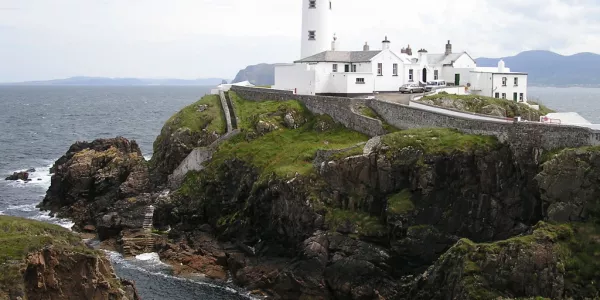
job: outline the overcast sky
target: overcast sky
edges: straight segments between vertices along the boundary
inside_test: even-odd
[[[184,78],[222,77],[232,79],[238,70],[250,64],[288,62],[300,57],[301,0],[0,0],[0,82],[54,79],[81,75],[113,77]],[[600,52],[600,0],[429,0],[426,5],[421,1],[375,0],[334,0],[336,31],[342,50],[358,50],[368,41],[372,49],[380,47],[381,41],[386,34],[397,49],[409,44],[415,49],[426,48],[430,53],[443,52],[445,41],[452,40],[455,50],[466,50],[474,57],[494,57],[509,56],[525,50],[540,49],[569,54],[580,52]]]

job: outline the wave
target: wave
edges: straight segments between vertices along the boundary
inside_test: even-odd
[[[68,229],[70,230],[73,226],[75,224],[71,220],[52,217],[49,214],[51,213],[45,214],[46,213],[41,213],[38,215],[30,217],[32,219],[49,223],[55,224]]]
[[[138,265],[134,262],[151,262],[150,266],[156,266],[154,263],[158,256],[158,253],[147,253],[136,256],[136,260],[129,260],[124,258],[120,253],[102,249],[109,258],[112,263],[121,267],[138,271],[149,275],[161,277],[167,279],[196,284],[212,288],[221,289],[236,295],[244,296],[246,299],[256,300],[260,299],[253,297],[247,293],[242,292],[231,287],[224,286],[196,280],[169,275],[160,271],[153,271]],[[159,261],[161,265],[167,265]]]
[[[35,167],[36,172],[30,172],[28,178],[32,180],[27,182],[20,180],[10,182],[9,185],[10,186],[17,188],[34,187],[38,187],[46,189],[50,188],[52,174],[50,173],[50,169],[53,165],[52,163],[39,167]],[[22,172],[28,169],[22,169],[20,170],[15,170],[12,172]]]
[[[140,261],[143,261],[151,264],[157,266],[168,266],[166,267],[170,266],[161,261],[158,253],[146,253],[138,255],[135,258]]]
[[[24,205],[12,205],[8,206],[7,210],[16,210],[24,212],[29,212],[34,211],[38,208],[36,208],[36,204],[26,204]]]

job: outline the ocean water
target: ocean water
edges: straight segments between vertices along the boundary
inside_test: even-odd
[[[183,107],[192,103],[209,92],[210,88],[185,86],[175,87],[152,86],[146,87],[86,87],[0,86],[0,178],[0,214],[20,216],[54,223],[70,228],[71,222],[50,217],[34,208],[43,198],[50,184],[49,168],[54,161],[64,154],[72,143],[78,140],[89,140],[121,136],[137,140],[145,157],[150,158],[152,154],[152,144],[165,121]],[[119,276],[136,281],[139,292],[144,300],[171,299],[175,300],[194,299],[218,300],[225,299],[250,299],[245,292],[230,286],[221,286],[200,280],[181,279],[170,275],[170,269],[150,253],[132,260],[125,260],[117,253],[107,252]],[[2,179],[15,171],[24,170],[35,167],[30,183],[6,181]]]
[[[77,140],[92,140],[96,138],[121,136],[137,140],[146,158],[152,156],[152,144],[165,121],[183,107],[194,102],[210,90],[206,87],[162,87],[158,86],[142,87],[48,87],[0,86],[0,176],[5,177],[15,171],[35,168],[36,172],[32,173],[33,182],[11,182],[0,179],[0,214],[20,216],[55,223],[67,227],[72,225],[69,221],[51,218],[46,214],[39,212],[35,207],[42,199],[50,183],[49,167]],[[245,292],[230,286],[220,286],[207,282],[171,277],[169,267],[161,263],[154,254],[143,255],[131,260],[125,260],[118,253],[108,252],[119,276],[136,281],[139,290],[143,299],[208,299],[249,299]],[[576,111],[593,123],[600,123],[600,89],[584,88],[542,88],[532,87],[529,91],[529,97],[559,111]]]

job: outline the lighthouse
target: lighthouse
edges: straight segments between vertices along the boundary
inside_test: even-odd
[[[332,21],[332,17],[333,7],[332,0],[302,0],[303,10],[301,41],[301,58],[305,58],[324,51],[330,50],[331,43],[333,38]]]

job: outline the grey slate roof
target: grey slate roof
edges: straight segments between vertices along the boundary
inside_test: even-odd
[[[295,61],[295,63],[325,62],[347,62],[352,63],[365,62],[369,62],[370,60],[381,52],[381,49],[376,51],[325,51],[303,59]]]
[[[428,64],[433,65],[441,64],[443,65],[447,65],[451,64],[459,58],[464,54],[467,54],[464,52],[460,52],[462,53],[452,53],[448,55],[444,54],[427,54]]]

